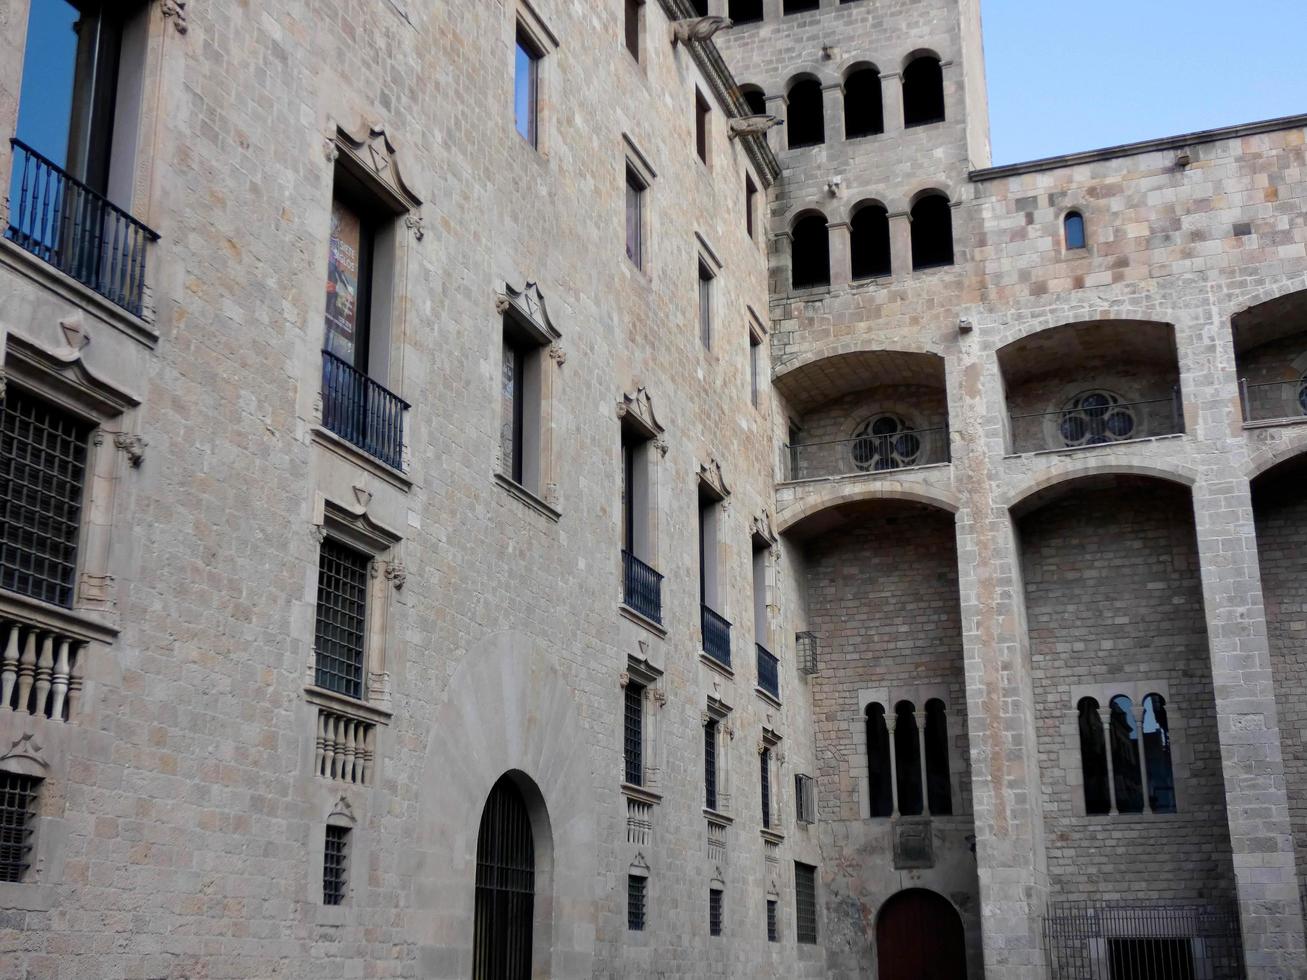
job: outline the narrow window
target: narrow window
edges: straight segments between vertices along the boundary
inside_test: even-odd
[[[852,139],[884,133],[884,119],[882,99],[882,85],[879,73],[874,67],[864,67],[853,72],[845,78],[844,91],[845,139]]]
[[[947,721],[944,703],[938,699],[931,699],[926,704],[925,726],[923,734],[927,777],[928,808],[932,815],[952,815],[952,808]]]
[[[89,437],[92,427],[49,403],[16,388],[10,380],[7,395],[0,399],[0,588],[64,607],[73,606]]]
[[[756,239],[756,213],[758,189],[751,175],[746,172],[745,179],[745,200],[746,230],[750,239]]]
[[[519,484],[523,483],[525,458],[524,449],[525,405],[524,381],[526,370],[527,347],[506,333],[503,342],[503,409],[504,461],[507,468],[505,475]]]
[[[1086,234],[1085,219],[1079,211],[1070,211],[1064,219],[1065,247],[1069,250],[1086,249]]]
[[[645,196],[648,187],[633,168],[628,165],[626,169],[626,253],[629,260],[638,268],[644,269],[644,226]]]
[[[503,319],[502,348],[501,426],[501,475],[535,494],[541,493],[542,455],[542,423],[544,408],[543,386],[547,344],[526,328],[509,313]]]
[[[1078,722],[1085,806],[1086,813],[1092,815],[1110,813],[1111,803],[1105,742],[1098,702],[1087,696],[1078,703]]]
[[[945,121],[945,107],[942,68],[939,60],[931,56],[922,56],[911,62],[903,71],[904,127],[911,127]]]
[[[857,209],[850,222],[851,250],[851,273],[854,280],[891,275],[891,252],[889,219],[887,210],[882,205],[871,203]]]
[[[369,215],[353,200],[348,201],[338,192],[332,203],[327,272],[325,288],[325,348],[326,352],[361,375],[367,375],[370,346],[372,267],[375,227]]]
[[[1115,795],[1118,813],[1142,813],[1144,806],[1140,767],[1138,728],[1131,700],[1123,695],[1112,698],[1109,722]]]
[[[902,700],[896,706],[895,728],[893,733],[894,759],[897,778],[897,794],[900,814],[907,816],[920,815],[923,811],[923,799],[921,776],[920,747],[914,703]]]
[[[518,133],[534,148],[538,145],[538,111],[539,64],[543,54],[519,25],[516,38],[515,53],[515,122]]]
[[[805,774],[795,774],[796,819],[800,823],[811,824],[816,822],[815,783],[812,776]]]
[[[796,918],[796,939],[799,944],[815,944],[817,940],[816,895],[816,867],[795,862]]]
[[[622,518],[623,600],[626,606],[655,622],[661,622],[661,584],[663,576],[652,567],[654,555],[653,529],[650,514],[652,508],[650,465],[652,440],[624,423],[621,433],[622,465],[621,508]]]
[[[751,330],[749,336],[749,342],[750,396],[752,405],[756,408],[760,408],[762,403],[761,379],[763,368],[762,364],[763,352],[763,339]]]
[[[709,898],[709,928],[710,936],[721,937],[723,928],[723,890],[716,888],[711,888]]]
[[[704,724],[704,752],[705,804],[706,809],[715,811],[718,805],[717,744],[718,720],[710,719]]]
[[[315,633],[315,683],[318,687],[356,699],[362,699],[365,645],[366,599],[369,557],[328,537],[320,546]]]
[[[752,115],[766,115],[766,96],[762,89],[751,85],[741,86],[741,94]]]
[[[764,748],[760,755],[760,779],[761,795],[762,825],[764,829],[768,829],[772,826],[771,809],[771,748]]]
[[[626,48],[636,61],[640,61],[641,18],[642,14],[643,0],[625,0],[625,13],[624,32]]]
[[[731,658],[730,639],[731,624],[720,613],[720,591],[719,546],[720,502],[701,488],[699,512],[699,551],[702,641],[704,653],[718,662],[729,667]]]
[[[790,149],[822,144],[825,140],[824,125],[824,106],[822,89],[819,80],[808,78],[797,82],[789,89],[787,105],[787,142]]]
[[[921,270],[954,264],[954,254],[952,220],[952,208],[947,198],[940,194],[929,194],[918,201],[910,211],[913,270]]]
[[[643,786],[644,765],[643,756],[643,705],[645,688],[631,680],[625,688],[624,739],[625,782],[632,786]]]
[[[713,309],[713,294],[714,274],[705,261],[700,259],[698,266],[698,314],[701,342],[705,348],[711,349]]]
[[[831,282],[829,240],[826,217],[819,214],[808,214],[798,219],[791,232],[792,285],[794,289],[799,289],[829,286]]]
[[[478,833],[474,915],[473,980],[527,980],[532,974],[532,941],[534,910],[535,854],[531,818],[520,790],[507,775],[496,783],[485,804]]]
[[[1169,730],[1164,698],[1158,694],[1149,694],[1144,698],[1143,731],[1143,744],[1148,780],[1149,809],[1155,813],[1176,813],[1176,802]]]
[[[764,16],[763,9],[763,0],[730,0],[728,8],[728,15],[730,20],[737,25],[762,21]]]
[[[778,901],[774,899],[766,899],[766,914],[767,936],[769,942],[779,942],[778,914]]]
[[[646,920],[647,898],[647,878],[639,875],[628,875],[628,930],[633,931],[644,931]]]
[[[783,12],[785,15],[815,10],[819,9],[820,0],[784,0]]]
[[[696,151],[701,161],[707,164],[709,160],[708,146],[709,121],[711,110],[710,106],[704,95],[696,89],[696,103],[695,107],[696,121]]]
[[[0,882],[23,882],[30,865],[30,857],[35,829],[37,796],[41,780],[30,776],[8,772],[0,772]]]
[[[342,826],[327,825],[325,835],[323,876],[323,904],[331,906],[342,904],[345,896],[347,880],[348,846],[350,829]]]
[[[870,817],[887,817],[893,814],[893,797],[891,761],[890,757],[891,747],[884,705],[873,703],[866,707],[866,743],[868,762],[868,777]]]

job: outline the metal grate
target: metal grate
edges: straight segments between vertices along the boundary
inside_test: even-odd
[[[0,882],[22,882],[28,868],[35,821],[35,803],[40,782],[38,778],[14,773],[0,772]]]
[[[769,898],[766,903],[766,913],[767,937],[769,942],[779,942],[778,914],[778,902]]]
[[[623,550],[623,602],[630,608],[656,623],[662,623],[661,587],[663,576],[627,550]]]
[[[723,893],[721,889],[711,888],[709,898],[709,930],[711,936],[718,937],[722,935],[723,921]]]
[[[322,420],[325,427],[394,469],[403,470],[404,417],[409,404],[375,380],[330,352],[323,350]]]
[[[731,623],[704,603],[701,607],[701,623],[703,639],[703,651],[710,657],[727,668],[731,666],[731,652],[730,637]]]
[[[763,828],[771,828],[771,785],[770,772],[771,752],[770,748],[764,748],[760,754],[760,776],[761,792],[762,824]]]
[[[475,904],[473,980],[526,980],[531,974],[531,956],[534,907],[535,861],[533,836],[526,804],[515,784],[505,776],[492,789],[483,812],[478,838]]]
[[[779,660],[761,644],[756,644],[756,663],[759,689],[769,694],[775,699],[780,700],[779,681]]]
[[[796,651],[796,659],[801,673],[811,676],[818,673],[818,639],[816,633],[809,631],[803,631],[795,633]]]
[[[368,557],[329,538],[321,544],[318,584],[315,651],[316,655],[315,682],[319,687],[358,699],[362,698]]]
[[[816,867],[795,861],[796,925],[796,939],[799,944],[815,944],[817,940],[816,897]]]
[[[715,719],[710,719],[704,724],[705,778],[705,807],[710,810],[716,810],[718,805],[716,747],[718,723]]]
[[[324,848],[323,889],[323,903],[330,906],[340,905],[344,899],[347,880],[347,867],[349,828],[327,825]]]
[[[646,918],[647,880],[644,876],[628,875],[628,930],[633,931],[644,931]]]
[[[72,605],[88,442],[91,427],[44,401],[11,387],[0,406],[0,588],[66,607]]]
[[[643,703],[644,687],[633,682],[628,682],[625,692],[624,733],[625,779],[628,784],[638,786],[643,784]]]

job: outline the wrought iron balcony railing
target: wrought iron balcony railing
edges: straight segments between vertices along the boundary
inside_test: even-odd
[[[757,671],[758,687],[778,700],[780,699],[779,684],[779,660],[761,644],[756,644]]]
[[[1177,389],[1171,398],[1127,403],[1108,393],[1094,392],[1076,399],[1072,405],[1060,411],[1010,416],[1013,453],[1023,453],[1102,446],[1114,443],[1184,433],[1184,420]]]
[[[13,160],[12,197],[5,238],[137,316],[142,314],[147,245],[158,240],[158,234],[18,139],[10,139]]]
[[[950,462],[949,432],[946,427],[916,430],[907,429],[889,434],[868,434],[845,440],[787,445],[785,449],[786,480],[798,480],[880,473]]]
[[[728,668],[731,663],[730,623],[704,603],[701,607],[701,623],[703,638],[703,650],[710,657]]]
[[[1298,380],[1251,384],[1245,379],[1240,380],[1240,394],[1245,422],[1295,419],[1307,416],[1307,374]]]
[[[656,623],[662,623],[661,606],[661,587],[663,576],[630,552],[622,550],[624,584],[623,591],[624,603],[633,610]]]
[[[324,427],[395,469],[403,469],[404,414],[409,407],[408,403],[334,354],[324,350],[322,393]]]

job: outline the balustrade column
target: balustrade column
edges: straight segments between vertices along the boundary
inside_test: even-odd
[[[10,623],[7,628],[7,637],[4,649],[2,664],[0,664],[0,709],[9,707],[17,679],[19,656],[19,626],[15,623]]]

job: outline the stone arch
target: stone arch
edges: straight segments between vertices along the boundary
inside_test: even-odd
[[[908,53],[900,60],[899,69],[900,72],[907,68],[912,63],[922,58],[931,58],[943,64],[945,60],[941,54],[936,49],[925,47],[921,47],[912,50]]]
[[[824,212],[811,208],[800,212],[790,225],[791,265],[792,285],[794,289],[828,286],[831,281],[831,261],[829,232],[830,220]]]
[[[872,485],[852,486],[827,486],[806,498],[798,505],[778,515],[776,529],[779,534],[795,533],[805,523],[824,512],[843,505],[886,500],[923,504],[956,515],[961,506],[960,497],[950,488],[937,487],[925,482],[879,478]]]
[[[1293,463],[1301,458],[1307,458],[1307,426],[1297,426],[1278,433],[1279,439],[1274,443],[1261,447],[1252,453],[1244,468],[1244,474],[1249,481],[1256,481],[1282,465]]]
[[[786,115],[786,148],[814,146],[824,144],[830,136],[826,131],[825,125],[824,94],[825,84],[819,76],[804,72],[790,77],[785,86],[787,104]]]
[[[767,96],[763,86],[751,83],[740,84],[738,88],[741,97],[749,107],[751,112],[755,114],[766,114],[766,100]]]
[[[926,970],[925,974],[938,980],[965,980],[967,975],[965,930],[960,912],[948,898],[935,891],[919,888],[909,888],[894,894],[882,904],[876,916],[877,975],[883,980],[898,980],[922,974],[906,968],[907,963]]]
[[[1093,458],[1077,459],[1060,459],[1033,476],[1006,495],[1000,502],[1014,516],[1028,512],[1084,481],[1097,478],[1126,477],[1143,477],[1181,486],[1191,490],[1197,481],[1197,472],[1183,464],[1166,465],[1153,462],[1143,462],[1137,459],[1096,453]]]
[[[926,340],[919,336],[904,338],[901,343],[897,341],[892,349],[879,345],[873,340],[861,336],[857,338],[829,341],[785,363],[775,372],[774,380],[778,381],[795,372],[829,359],[849,354],[888,354],[892,353],[927,354],[944,357],[944,347],[937,342]]]

